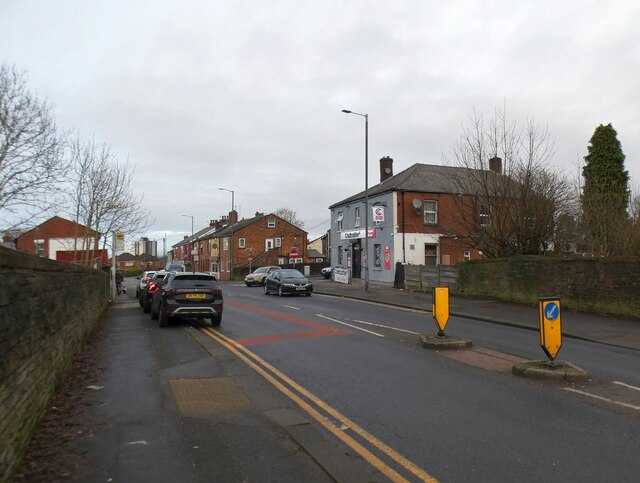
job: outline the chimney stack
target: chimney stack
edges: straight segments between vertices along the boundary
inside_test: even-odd
[[[380,159],[380,182],[382,182],[389,178],[393,176],[393,160],[390,156],[386,156]]]
[[[489,160],[489,168],[490,170],[499,174],[502,174],[502,160],[501,158],[496,156],[490,159]]]

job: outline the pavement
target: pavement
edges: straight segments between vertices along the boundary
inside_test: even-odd
[[[561,319],[563,337],[578,339],[636,350],[640,350],[640,319],[605,315],[591,313],[562,310]],[[421,310],[431,313],[432,297],[430,292],[426,293],[397,289],[392,286],[378,283],[369,283],[369,289],[365,290],[363,280],[353,280],[353,284],[343,284],[321,278],[313,278],[314,293],[363,300],[383,304]],[[491,300],[451,296],[449,301],[450,307],[450,315],[484,321],[490,323],[518,327],[539,332],[539,317],[538,306],[513,303]]]

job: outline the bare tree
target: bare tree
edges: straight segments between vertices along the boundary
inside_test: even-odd
[[[491,257],[544,253],[551,250],[558,216],[570,207],[571,191],[565,178],[550,165],[556,150],[547,130],[538,128],[532,120],[528,120],[522,128],[516,123],[508,120],[504,110],[496,110],[493,119],[485,123],[483,117],[474,112],[469,125],[463,127],[463,133],[451,150],[454,163],[460,168],[452,178],[450,188],[455,195],[455,216],[461,241]]]
[[[89,263],[101,241],[103,250],[108,246],[109,240],[106,234],[115,232],[134,233],[147,228],[148,212],[142,206],[142,197],[136,195],[131,187],[134,171],[127,163],[119,163],[106,144],[96,145],[95,141],[84,143],[77,139],[71,143],[74,176],[70,192],[75,220],[86,227],[84,233],[77,235],[81,246],[74,248],[81,251],[83,263]]]
[[[304,222],[298,218],[297,213],[293,210],[289,208],[282,207],[273,212],[278,216],[284,220],[299,228],[304,228]]]
[[[26,87],[26,75],[2,63],[0,67],[0,213],[6,223],[10,217],[13,224],[23,223],[47,210],[57,202],[55,195],[66,175],[68,167],[64,153],[64,135],[58,132],[54,119],[52,107],[31,94]]]

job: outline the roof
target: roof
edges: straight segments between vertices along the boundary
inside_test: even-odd
[[[307,251],[307,257],[310,258],[327,258],[322,253],[314,249],[310,249],[308,250]]]
[[[395,192],[447,193],[454,191],[454,186],[468,185],[482,170],[450,166],[434,165],[416,163],[405,170],[368,189],[368,197],[386,193]],[[329,209],[365,198],[365,191],[359,193],[334,204]],[[460,193],[464,195],[473,193]],[[489,171],[485,173],[494,173]]]

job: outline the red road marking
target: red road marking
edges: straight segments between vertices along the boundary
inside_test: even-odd
[[[322,323],[307,320],[302,318],[268,310],[228,300],[225,300],[225,305],[229,305],[239,309],[257,313],[288,322],[300,326],[309,328],[314,330],[266,336],[255,337],[238,340],[236,342],[244,346],[278,342],[284,340],[292,340],[331,336],[349,334],[350,331],[333,327]]]

